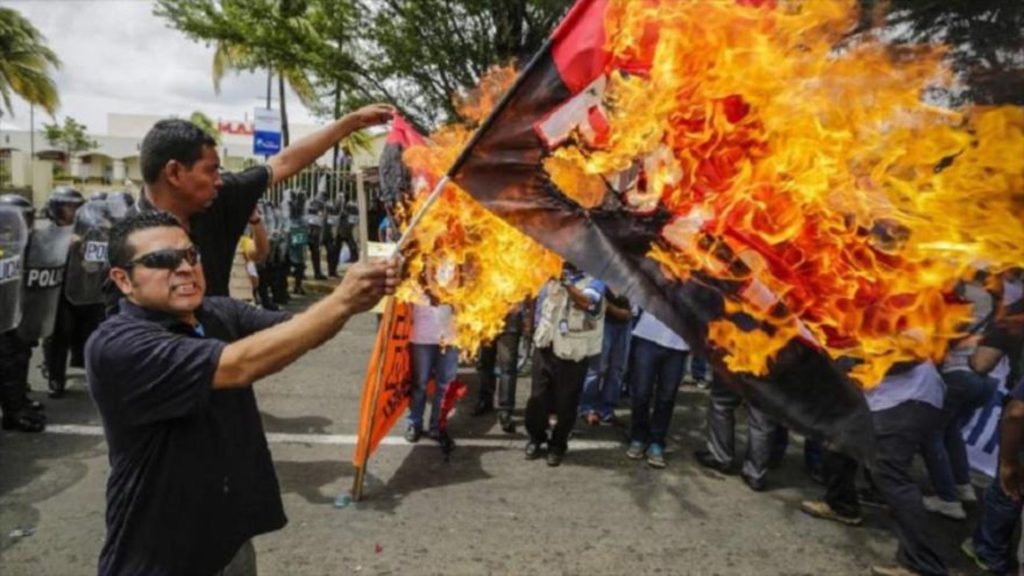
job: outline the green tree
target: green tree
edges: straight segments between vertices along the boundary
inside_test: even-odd
[[[87,136],[87,127],[70,117],[65,117],[63,125],[56,122],[43,125],[45,138],[51,145],[60,148],[64,153],[64,171],[67,173],[71,155],[93,149],[98,146],[96,141]]]
[[[221,133],[216,123],[207,115],[200,111],[194,111],[189,118],[190,121],[210,135],[213,139],[219,143],[221,142]]]
[[[216,46],[213,77],[217,83],[228,70],[272,69],[286,80],[307,107],[322,117],[337,117],[344,111],[378,100],[392,103],[414,122],[425,128],[458,114],[451,98],[476,85],[484,71],[496,64],[524,63],[543,43],[573,0],[157,0],[156,13],[192,39]]]
[[[477,85],[482,74],[494,65],[524,64],[542,45],[560,19],[572,4],[573,0],[353,0],[358,18],[356,29],[362,36],[346,50],[359,58],[351,72],[360,86],[348,92],[349,107],[371,100],[387,100],[400,106],[405,115],[422,127],[455,118],[458,114],[453,98]],[[343,59],[334,65],[340,66],[348,63]],[[310,0],[314,4],[329,0]]]
[[[284,2],[277,0],[157,0],[155,13],[191,39],[215,46],[211,75],[215,92],[219,93],[221,82],[228,72],[265,70],[277,75],[282,124],[282,137],[286,147],[290,141],[285,93],[287,84],[305,105],[313,109],[317,104],[317,95],[307,74],[308,60],[301,52],[308,43],[302,39],[311,34],[308,21],[301,15],[304,11],[303,3],[295,0]]]
[[[18,12],[10,8],[0,7],[0,96],[7,111],[12,112],[12,96],[17,95],[27,102],[41,107],[51,115],[55,113],[60,104],[57,88],[51,74],[61,66],[59,58],[46,44],[44,36],[26,19]]]
[[[959,101],[973,101],[981,104],[1024,103],[1024,0],[860,0],[862,11],[861,25],[856,32],[871,31],[882,27],[895,44],[942,42],[950,47],[949,60],[963,80],[967,90],[953,97]]]

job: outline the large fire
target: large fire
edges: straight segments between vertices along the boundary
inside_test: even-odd
[[[956,282],[981,265],[996,272],[1024,262],[1024,110],[1018,107],[954,110],[924,99],[929,89],[948,87],[954,82],[939,46],[894,48],[877,39],[845,39],[858,17],[854,0],[773,1],[769,0],[610,0],[606,16],[606,49],[612,56],[609,75],[601,81],[601,132],[579,130],[544,163],[554,183],[584,206],[597,205],[610,182],[638,174],[626,197],[630,209],[642,212],[663,208],[673,216],[649,254],[670,276],[697,281],[710,277],[737,281],[728,308],[763,319],[772,329],[744,332],[727,320],[711,323],[710,340],[730,353],[726,361],[731,370],[763,374],[772,355],[793,337],[805,338],[835,356],[862,359],[852,375],[867,387],[874,385],[895,361],[941,357],[969,313],[964,305],[949,297]],[[402,291],[407,299],[423,287],[457,309],[458,344],[468,349],[498,333],[504,313],[559,271],[559,259],[485,210],[455,186],[449,187],[415,232],[417,246],[410,263],[413,281]],[[465,127],[449,127],[432,136],[433,145],[409,150],[405,158],[425,190],[447,169],[471,134]],[[513,75],[506,70],[484,82],[483,96],[466,102],[480,119]]]
[[[561,273],[561,259],[484,208],[454,184],[448,184],[435,204],[426,212],[413,231],[413,245],[406,253],[408,280],[400,287],[399,298],[417,303],[427,295],[452,306],[455,313],[456,344],[466,356],[474,354],[480,343],[488,341],[501,332],[505,316],[521,302],[536,295],[546,280]],[[414,199],[408,213],[415,214],[436,184],[453,163],[472,134],[471,127],[453,123],[432,134],[428,145],[412,147],[404,153],[403,159],[414,175]],[[479,88],[459,101],[461,116],[472,122],[479,122],[487,116],[515,78],[515,71],[510,68],[496,68],[484,77]]]
[[[841,43],[858,18],[854,0],[752,1],[611,0],[606,14],[607,50],[613,58],[601,106],[608,127],[599,142],[582,132],[547,162],[549,173],[562,189],[586,205],[595,179],[609,180],[639,164],[644,174],[629,200],[636,211],[660,206],[674,215],[651,254],[671,276],[699,280],[703,276],[736,279],[740,287],[729,306],[765,320],[774,330],[744,332],[725,319],[711,324],[709,338],[728,352],[729,369],[762,374],[770,357],[791,338],[800,336],[826,349],[833,357],[848,356],[863,360],[852,375],[870,387],[897,361],[941,357],[968,311],[948,296],[955,283],[981,264],[995,271],[1024,263],[1024,110],[1017,107],[953,110],[922,100],[927,88],[948,87],[954,79],[943,63],[942,47],[893,48],[876,39]]]

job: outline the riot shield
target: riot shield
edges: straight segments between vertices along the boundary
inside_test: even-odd
[[[25,221],[19,209],[9,206],[0,205],[0,333],[13,329],[17,326],[21,318],[21,288],[23,251],[27,240],[28,232]]]
[[[129,192],[117,192],[109,195],[107,199],[107,211],[111,222],[116,222],[125,218],[135,207],[135,199]]]
[[[72,226],[59,227],[51,226],[46,228],[33,230],[30,235],[25,255],[23,268],[22,317],[16,332],[21,340],[29,342],[48,336],[52,333],[63,285],[64,275],[72,233]]]
[[[65,283],[65,295],[72,304],[79,305],[99,304],[104,301],[102,288],[108,274],[107,244],[110,228],[112,224],[108,201],[90,201],[79,209],[75,218],[72,241],[70,245]]]

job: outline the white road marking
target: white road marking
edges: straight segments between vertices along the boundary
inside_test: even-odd
[[[266,433],[267,441],[274,444],[309,444],[343,446],[355,446],[357,441],[356,435],[344,434],[309,434],[287,433]],[[454,436],[458,447],[523,449],[525,437],[517,436],[485,438],[462,438]],[[44,432],[53,434],[102,437],[104,435],[102,426],[66,424],[48,424]],[[570,443],[571,450],[601,450],[618,449],[623,446],[621,442],[602,440],[572,439]],[[397,436],[387,436],[381,442],[381,446],[412,446],[404,438]],[[429,445],[430,441],[424,437],[424,443]]]

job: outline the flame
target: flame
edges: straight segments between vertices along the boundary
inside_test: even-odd
[[[419,302],[427,295],[452,306],[455,313],[455,341],[450,343],[459,347],[464,356],[472,356],[481,342],[490,341],[502,331],[506,315],[521,302],[536,295],[547,280],[560,273],[562,264],[559,257],[490,212],[457,186],[449,182],[442,191],[441,195],[412,231],[413,244],[406,252],[407,279],[399,289],[398,297],[404,301]],[[403,160],[414,174],[414,199],[407,212],[415,215],[436,184],[447,171],[472,135],[470,127],[463,124],[453,124],[440,129],[430,136],[430,145],[412,147],[404,153]],[[515,71],[507,66],[488,71],[477,90],[460,98],[460,115],[470,123],[479,123],[488,115],[502,95],[515,79]]]
[[[942,46],[891,47],[876,38],[851,41],[843,37],[858,22],[855,0],[762,1],[610,0],[606,16],[606,51],[612,56],[603,101],[608,135],[596,144],[579,133],[544,163],[551,177],[566,193],[588,207],[599,203],[592,186],[596,177],[610,180],[640,165],[645,174],[625,199],[636,211],[664,208],[673,216],[650,253],[668,275],[682,279],[736,281],[728,308],[761,319],[768,328],[745,333],[727,319],[711,323],[710,340],[727,351],[729,368],[763,374],[773,354],[795,336],[817,344],[834,357],[848,356],[861,360],[852,375],[867,387],[875,385],[896,361],[940,358],[970,312],[949,296],[956,282],[983,265],[997,272],[1024,262],[1024,110],[1018,107],[952,109],[924,99],[930,88],[952,88],[955,79],[945,64]]]

